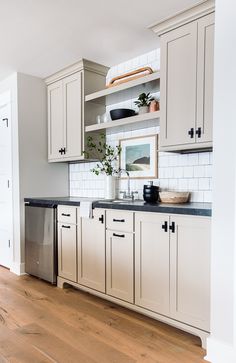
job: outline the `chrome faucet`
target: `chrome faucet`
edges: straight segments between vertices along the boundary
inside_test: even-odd
[[[134,195],[139,193],[136,191],[131,191],[130,184],[130,175],[128,171],[124,169],[121,169],[120,171],[120,175],[123,173],[121,172],[125,172],[127,176],[127,192],[125,191],[120,191],[120,194],[123,194],[123,198],[121,199],[131,199],[133,202],[134,198]]]

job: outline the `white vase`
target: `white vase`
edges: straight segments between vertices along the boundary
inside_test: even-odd
[[[143,107],[139,107],[139,114],[144,114],[149,112],[149,107],[147,106],[141,106]]]
[[[105,178],[105,186],[104,195],[105,199],[115,199],[116,193],[116,188],[115,181],[116,181],[115,177],[110,175],[106,175]]]

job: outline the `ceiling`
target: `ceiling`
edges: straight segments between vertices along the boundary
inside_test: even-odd
[[[147,26],[186,8],[200,2],[199,0],[150,0],[146,2],[139,0],[90,0],[85,1],[79,0],[0,0],[1,17],[0,26],[0,79],[6,78],[13,70],[41,77],[45,77],[68,65],[72,64],[83,57],[110,66],[121,62],[154,49],[158,46],[158,38]]]

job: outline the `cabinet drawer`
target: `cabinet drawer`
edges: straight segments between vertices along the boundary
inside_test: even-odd
[[[58,221],[63,223],[76,224],[77,222],[77,208],[72,206],[66,206],[62,205],[61,207],[59,204],[57,213],[58,217]]]
[[[133,212],[129,212],[121,210],[114,210],[110,211],[110,210],[106,212],[106,219],[107,223],[106,225],[107,229],[111,230],[129,232],[133,232],[134,226],[134,216]]]

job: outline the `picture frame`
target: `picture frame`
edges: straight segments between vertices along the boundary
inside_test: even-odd
[[[119,160],[120,164],[120,168],[129,172],[130,178],[135,179],[158,179],[158,134],[153,134],[155,135],[151,135],[122,139],[118,141],[121,147],[121,152]],[[127,177],[122,175],[122,178],[127,178]]]

